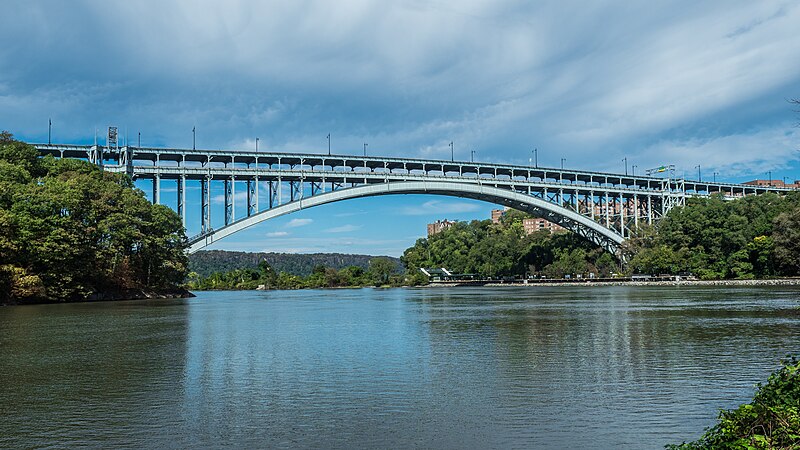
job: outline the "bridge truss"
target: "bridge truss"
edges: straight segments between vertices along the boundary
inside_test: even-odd
[[[424,193],[479,199],[530,212],[570,230],[616,254],[623,241],[640,225],[657,223],[672,207],[683,205],[689,196],[706,196],[717,193],[729,198],[768,192],[787,192],[785,188],[726,183],[692,181],[682,179],[472,162],[357,156],[234,151],[37,144],[38,151],[57,157],[85,159],[109,171],[126,173],[135,179],[147,179],[153,182],[152,202],[162,204],[161,180],[175,180],[177,187],[177,211],[186,227],[187,210],[186,187],[195,182],[201,188],[200,233],[190,238],[190,252],[196,251],[224,237],[265,220],[305,208],[346,199],[379,195]],[[213,211],[212,184],[223,187],[222,211]],[[243,212],[236,209],[237,185],[244,187],[246,202]],[[211,225],[212,214],[223,214],[223,226],[215,230]]]

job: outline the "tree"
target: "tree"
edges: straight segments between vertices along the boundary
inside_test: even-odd
[[[397,268],[394,262],[388,258],[382,257],[375,258],[372,258],[369,263],[369,271],[370,279],[377,285],[384,285],[388,283],[390,276],[396,272]]]
[[[4,131],[0,136],[0,273],[0,302],[66,301],[84,299],[93,294],[126,289],[172,289],[183,283],[187,270],[186,239],[180,217],[167,207],[149,203],[126,175],[109,173],[88,162],[70,159],[39,158],[36,148],[16,140]]]
[[[671,449],[697,450],[726,449],[793,449],[800,448],[800,362],[795,357],[782,362],[782,367],[769,376],[766,385],[759,385],[751,403],[744,404],[733,410],[722,411],[719,416],[719,422],[696,441],[667,447]]]
[[[773,235],[775,262],[782,274],[792,276],[800,275],[800,207],[793,210],[782,214],[775,218],[775,234]]]

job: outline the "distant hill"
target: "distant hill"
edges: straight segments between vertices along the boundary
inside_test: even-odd
[[[199,251],[189,256],[189,269],[204,277],[216,272],[227,272],[235,269],[250,268],[256,268],[261,260],[266,259],[276,272],[285,272],[296,275],[305,276],[309,275],[314,267],[318,265],[339,269],[349,266],[357,266],[366,269],[370,260],[376,256],[333,253],[295,254],[275,253],[260,253],[238,252],[219,250]],[[401,267],[399,258],[388,257]]]

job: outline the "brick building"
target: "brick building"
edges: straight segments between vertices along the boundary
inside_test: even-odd
[[[495,209],[491,211],[491,217],[492,223],[497,224],[499,224],[501,219],[507,208],[503,208],[505,209]]]
[[[531,234],[537,231],[546,230],[552,233],[556,231],[563,230],[563,227],[542,218],[527,218],[523,220],[523,226],[525,234]]]
[[[763,186],[769,186],[781,188],[797,189],[800,188],[800,180],[795,180],[794,183],[786,183],[782,180],[776,180],[759,179],[742,183],[746,185]]]
[[[427,226],[427,233],[428,237],[429,237],[451,227],[457,222],[455,221],[450,221],[446,219],[443,220],[439,220],[433,223],[429,223]]]

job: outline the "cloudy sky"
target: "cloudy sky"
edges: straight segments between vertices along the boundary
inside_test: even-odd
[[[96,129],[116,124],[132,138],[142,132],[142,145],[190,147],[194,125],[199,148],[253,148],[256,136],[261,150],[327,152],[326,134],[331,133],[334,153],[358,154],[366,141],[372,154],[448,158],[450,141],[455,142],[456,158],[469,159],[471,149],[479,160],[527,164],[533,147],[539,148],[539,165],[558,166],[562,157],[571,168],[623,171],[623,157],[640,170],[669,162],[691,178],[700,163],[705,177],[739,181],[755,178],[800,178],[800,116],[786,100],[800,95],[800,3],[788,1],[537,2],[504,0],[468,1],[200,1],[4,1],[0,25],[0,126],[27,141],[47,141],[47,120],[52,117],[54,142],[91,143]],[[271,221],[220,242],[216,248],[287,251],[342,251],[397,255],[425,231],[425,223],[441,218],[462,219],[486,217],[492,205],[443,197],[403,196],[352,201],[313,209]]]

